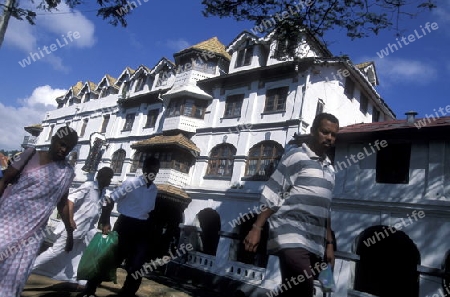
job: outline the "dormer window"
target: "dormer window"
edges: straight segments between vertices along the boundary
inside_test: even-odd
[[[380,111],[378,109],[374,108],[373,107],[372,116],[372,122],[378,122],[380,119]]]
[[[360,98],[360,111],[365,115],[367,113],[368,109],[368,99],[365,94],[361,93]]]
[[[235,67],[236,68],[244,66],[247,66],[251,64],[251,62],[253,55],[253,51],[254,47],[252,46],[251,46],[243,49],[239,50],[236,60]]]
[[[166,72],[161,72],[160,74],[159,72],[158,80],[156,86],[157,87],[162,86],[166,86],[168,82],[169,76],[170,78],[170,73]]]
[[[108,87],[106,86],[105,86],[101,87],[100,99],[101,98],[103,98],[107,96],[108,94]]]
[[[83,94],[83,101],[85,102],[89,102],[90,100],[90,93],[87,92]]]
[[[355,84],[353,80],[351,78],[347,77],[345,82],[344,93],[349,99],[353,99],[354,94]]]
[[[128,92],[130,88],[130,82],[128,81],[127,81],[123,82],[123,83],[121,95],[121,99],[126,99],[128,94]]]
[[[136,82],[135,92],[142,91],[146,82],[146,78],[147,78],[145,74],[141,74]]]
[[[284,38],[286,39],[278,40],[277,41],[277,46],[275,54],[275,58],[280,59],[284,58],[289,55],[294,53],[295,49],[297,45],[295,40],[291,40],[288,38]]]

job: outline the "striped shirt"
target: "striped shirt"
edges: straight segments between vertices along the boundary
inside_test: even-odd
[[[304,143],[302,146],[293,148],[284,154],[276,169],[263,189],[260,202],[274,211],[268,220],[270,228],[267,248],[270,253],[275,253],[282,249],[302,247],[319,256],[324,256],[326,235],[326,221],[329,217],[329,213],[334,185],[334,170],[328,158],[324,159],[320,158]]]

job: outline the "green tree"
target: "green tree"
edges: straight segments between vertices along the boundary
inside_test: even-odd
[[[203,0],[204,9],[202,13],[206,16],[231,17],[237,20],[248,20],[256,23],[252,33],[266,33],[272,31],[277,32],[281,38],[293,37],[300,27],[307,28],[316,36],[323,37],[324,33],[330,29],[339,28],[346,30],[347,36],[352,39],[366,37],[386,29],[393,29],[400,33],[399,25],[404,17],[413,17],[425,10],[436,8],[436,0],[299,0],[295,1],[263,0]]]

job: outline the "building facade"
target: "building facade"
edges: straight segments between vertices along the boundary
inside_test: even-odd
[[[289,56],[286,49],[293,46],[279,41],[274,33],[261,37],[243,31],[226,47],[215,37],[173,54],[174,62],[162,57],[152,68],[142,65],[134,69],[127,67],[115,78],[107,74],[98,82],[78,82],[63,96],[57,98],[58,108],[47,113],[39,127],[42,131],[36,142],[37,147],[44,148],[49,145],[51,136],[61,126],[67,125],[79,132],[80,142],[68,158],[77,171],[74,187],[88,179],[97,168],[110,165],[115,172],[112,188],[130,176],[139,175],[143,160],[150,154],[161,160],[161,169],[155,181],[159,190],[157,206],[150,216],[154,226],[148,235],[161,239],[151,252],[154,257],[163,257],[182,243],[192,243],[193,250],[174,259],[167,268],[166,274],[192,279],[238,294],[255,295],[279,291],[280,276],[277,257],[266,255],[263,244],[255,254],[244,251],[242,241],[256,217],[261,190],[293,136],[307,135],[316,113],[329,112],[338,117],[343,128],[339,135],[335,153],[335,164],[338,170],[333,208],[333,226],[338,242],[338,259],[335,272],[338,287],[335,296],[391,296],[383,291],[376,291],[390,274],[384,271],[406,273],[401,288],[416,280],[407,296],[425,296],[439,290],[443,271],[441,264],[445,259],[446,217],[448,213],[448,160],[448,143],[442,138],[428,138],[427,128],[442,133],[448,126],[417,128],[407,125],[409,131],[400,128],[394,114],[374,88],[379,84],[373,62],[355,65],[347,58],[334,56],[315,38],[305,30],[299,32],[295,46],[295,57]],[[391,251],[394,238],[401,243],[409,261],[380,256]],[[387,227],[413,218],[413,210],[421,227],[395,232]],[[376,267],[377,275],[387,275],[379,280],[366,268],[368,264],[384,263],[383,271]],[[441,226],[438,240],[419,235]],[[372,246],[381,247],[376,253],[366,245],[368,238],[378,241]],[[366,255],[379,261],[366,263]],[[267,226],[262,234],[267,237]],[[407,134],[415,129],[420,132]]]

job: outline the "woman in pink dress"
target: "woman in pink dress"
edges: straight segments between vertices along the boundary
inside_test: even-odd
[[[77,133],[69,127],[61,127],[52,138],[49,151],[36,151],[32,148],[26,150],[21,154],[21,158],[6,170],[0,183],[0,297],[19,297],[31,272],[33,264],[45,236],[45,227],[53,209],[57,206],[65,225],[68,234],[66,246],[66,251],[71,251],[73,243],[73,230],[77,227],[69,218],[69,213],[67,201],[68,190],[74,177],[74,169],[64,160],[70,151],[74,148],[78,140]],[[12,185],[8,186],[8,191],[4,192],[7,185],[18,174],[24,163],[26,163],[17,182]]]

